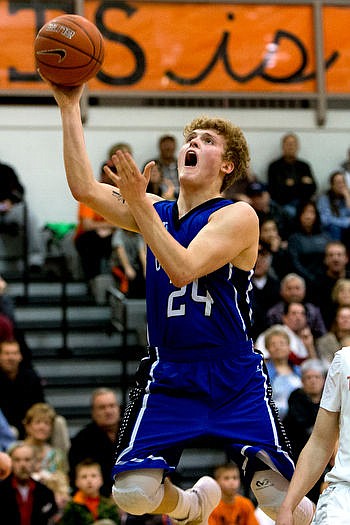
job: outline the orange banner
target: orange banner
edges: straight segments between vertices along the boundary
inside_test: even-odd
[[[289,92],[312,93],[316,90],[313,8],[309,5],[263,5],[200,3],[135,2],[86,0],[84,15],[97,25],[105,39],[106,55],[102,69],[89,85],[93,91],[148,92]],[[36,74],[34,65],[33,44],[36,33],[43,23],[64,12],[72,12],[69,7],[72,2],[45,2],[45,8],[38,2],[0,1],[0,91],[46,90],[46,86]],[[350,24],[350,6],[340,7],[328,6],[323,8],[324,60],[328,93],[350,93],[350,40],[348,36]]]

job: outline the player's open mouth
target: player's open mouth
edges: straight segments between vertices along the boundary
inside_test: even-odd
[[[193,167],[197,165],[197,154],[193,150],[189,150],[186,152],[185,159],[185,166]]]

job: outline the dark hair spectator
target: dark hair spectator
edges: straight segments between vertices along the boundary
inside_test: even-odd
[[[323,270],[323,263],[326,245],[331,240],[329,235],[321,231],[321,223],[319,213],[316,205],[314,201],[308,201],[298,206],[295,221],[295,232],[290,235],[288,239],[288,251],[293,271],[297,273],[305,279],[307,288],[314,286]]]
[[[343,241],[347,246],[350,240],[350,191],[347,186],[344,173],[335,170],[329,177],[329,187],[326,192],[319,196],[317,204],[320,214],[322,224],[325,231],[329,233],[331,239]]]
[[[88,457],[99,463],[102,469],[103,479],[103,485],[101,489],[101,493],[106,496],[110,496],[113,481],[111,478],[111,470],[113,463],[117,432],[119,428],[120,416],[120,406],[116,394],[113,390],[106,388],[98,388],[92,392],[91,407],[91,422],[82,428],[71,440],[71,447],[69,453],[69,462],[71,483],[74,487],[75,469],[77,464]]]
[[[24,437],[24,431],[23,420],[28,409],[35,403],[44,401],[44,392],[41,379],[33,368],[22,365],[23,357],[21,352],[19,343],[14,340],[0,342],[0,406],[9,424],[18,430],[20,439]]]

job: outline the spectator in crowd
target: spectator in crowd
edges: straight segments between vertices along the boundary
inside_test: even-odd
[[[68,476],[64,472],[60,471],[55,471],[57,472],[52,473],[50,477],[43,480],[43,484],[53,491],[57,508],[57,512],[54,517],[52,525],[59,523],[60,520],[69,501],[71,501],[71,489]]]
[[[291,267],[287,250],[288,242],[282,239],[278,229],[277,224],[273,218],[266,217],[260,224],[260,241],[267,245],[272,255],[272,261],[271,265],[278,279],[283,278],[289,271]]]
[[[262,243],[260,243],[258,253],[254,274],[252,278],[252,293],[253,315],[252,337],[254,339],[263,331],[268,327],[266,314],[269,309],[279,301],[280,297],[280,283],[271,270],[272,255],[268,248]]]
[[[9,340],[13,339],[14,335],[14,327],[12,322],[6,315],[0,314],[0,342],[2,341]]]
[[[230,186],[225,189],[222,194],[223,197],[228,199],[234,201],[242,200],[250,203],[250,199],[247,194],[247,189],[250,184],[251,183],[258,180],[256,174],[252,172],[251,168],[252,167],[248,166],[246,176],[238,180],[233,182]]]
[[[173,135],[165,134],[160,137],[158,142],[159,156],[155,159],[150,159],[155,161],[159,164],[164,180],[168,180],[172,183],[174,190],[174,196],[177,197],[179,190],[179,185],[177,165],[176,152],[177,143],[176,139]],[[143,164],[145,165],[150,161],[148,161]]]
[[[309,358],[317,358],[318,356],[317,350],[316,347],[316,342],[309,325],[305,325],[304,327],[300,329],[298,334],[304,345],[307,351]]]
[[[329,331],[321,337],[316,340],[317,352],[320,358],[328,368],[334,357],[334,354],[344,346],[344,340],[350,336],[350,306],[340,306],[337,311],[331,327]]]
[[[265,346],[269,354],[269,358],[266,364],[272,388],[274,401],[278,409],[281,420],[283,421],[287,413],[288,407],[288,398],[292,391],[301,387],[300,370],[298,366],[290,362],[289,358],[291,351],[289,337],[285,329],[282,325],[274,325],[265,332]]]
[[[288,133],[282,137],[282,156],[268,165],[268,184],[271,197],[276,203],[280,204],[291,217],[295,217],[297,207],[301,201],[309,199],[316,194],[317,186],[312,171],[311,166],[306,162],[298,158],[299,142],[298,137],[293,133]]]
[[[17,436],[16,430],[10,426],[1,409],[0,410],[0,451],[6,451],[15,440],[16,440]]]
[[[49,442],[53,430],[56,413],[52,406],[46,403],[34,403],[28,410],[23,421],[26,435],[25,442],[32,446],[35,454],[35,462],[33,476],[36,479],[43,482],[57,471],[61,471],[67,474],[68,468],[68,459],[64,454],[62,450],[52,447]]]
[[[24,256],[23,247],[26,246],[29,266],[34,271],[40,271],[44,262],[44,245],[37,219],[24,200],[25,190],[14,169],[10,166],[6,164],[0,163],[0,239],[0,251],[9,256]]]
[[[14,322],[15,318],[15,308],[12,297],[6,292],[7,287],[7,283],[4,278],[0,275],[0,313],[6,316],[13,322]]]
[[[110,496],[112,484],[111,473],[114,457],[114,452],[116,441],[116,435],[119,427],[120,417],[120,408],[116,394],[113,390],[106,388],[98,388],[92,393],[91,408],[91,415],[92,421],[79,431],[72,439],[69,454],[69,462],[71,482],[74,487],[75,466],[81,461],[87,458],[93,459],[101,465],[103,477],[103,485],[101,489],[101,493],[106,496]]]
[[[113,263],[112,272],[119,284],[120,291],[131,298],[144,298],[146,291],[145,275],[146,273],[146,246],[142,236],[138,233],[119,228],[113,233],[112,242],[113,251],[112,256]]]
[[[161,165],[160,165],[159,161],[155,161],[154,165],[150,171],[150,178],[147,187],[146,192],[154,194],[160,196],[167,200],[175,200],[175,187],[172,181],[163,177]]]
[[[300,368],[301,374],[302,386],[291,393],[288,400],[288,409],[287,414],[284,420],[284,425],[289,439],[291,443],[294,459],[297,460],[303,448],[307,442],[313,429],[318,411],[325,380],[325,368],[321,360],[317,359],[308,359],[301,364]],[[317,503],[323,478],[323,475],[308,494],[308,496],[315,503]]]
[[[323,270],[323,265],[326,243],[331,240],[329,236],[321,231],[321,226],[319,214],[316,204],[312,201],[307,201],[298,207],[295,222],[295,232],[290,235],[288,239],[288,251],[293,271],[305,279],[307,289],[316,286],[318,279]]]
[[[331,241],[325,246],[324,269],[322,274],[319,278],[317,284],[317,289],[313,295],[313,302],[320,307],[321,313],[328,329],[330,328],[330,323],[333,319],[332,294],[333,288],[339,278],[350,278],[350,272],[347,266],[349,261],[346,247],[341,241]]]
[[[9,424],[17,429],[21,440],[24,436],[24,431],[23,420],[28,409],[35,403],[40,402],[44,402],[44,393],[41,379],[34,369],[22,365],[23,358],[20,349],[19,343],[14,340],[0,342],[0,407]]]
[[[114,144],[109,148],[108,152],[108,156],[107,165],[109,165],[112,169],[113,165],[113,164],[110,160],[113,155],[118,150],[124,151],[129,153],[133,156],[133,151],[131,145],[125,142],[119,142]]]
[[[30,477],[33,471],[34,459],[34,453],[32,447],[22,442],[17,442],[9,451],[12,461],[12,474],[6,479],[0,483],[0,496],[1,518],[2,523],[10,525],[50,525],[52,519],[57,512],[57,508],[53,492],[46,486]]]
[[[304,305],[305,309],[307,323],[316,339],[326,333],[326,329],[319,307],[310,302],[305,300],[306,296],[306,284],[304,279],[296,273],[289,273],[281,280],[280,289],[280,294],[281,300],[268,310],[267,315],[268,326],[282,322],[284,310],[286,303],[296,302]]]
[[[87,458],[76,465],[75,472],[75,484],[78,490],[67,504],[59,523],[61,525],[89,525],[96,522],[96,520],[110,520],[115,525],[119,525],[120,521],[120,516],[117,507],[112,499],[103,496],[100,492],[103,482],[101,467],[98,462]]]
[[[343,162],[341,163],[340,168],[341,172],[344,173],[347,186],[350,188],[350,146],[347,151],[347,156]]]
[[[281,323],[275,323],[278,324],[282,324],[284,329],[289,337],[290,351],[289,360],[295,364],[299,364],[304,360],[310,357],[307,349],[300,335],[301,330],[307,326],[306,322],[305,307],[300,303],[290,302],[285,304]],[[262,352],[265,358],[269,359],[269,353],[265,344],[265,336],[269,328],[258,336],[255,342],[255,347]]]
[[[331,326],[336,314],[337,309],[341,306],[350,306],[350,278],[341,278],[336,281],[332,290],[330,303],[325,310],[326,314],[325,323],[327,327]]]
[[[344,172],[336,171],[329,176],[329,187],[327,191],[318,197],[317,205],[319,210],[321,221],[324,231],[328,233],[331,239],[342,241],[348,247],[350,239],[350,190],[346,184]]]
[[[74,241],[77,250],[79,254],[85,279],[93,292],[94,288],[94,281],[99,275],[109,272],[109,262],[112,251],[112,236],[115,229],[111,224],[93,210],[83,203],[79,203],[78,214],[78,223]],[[101,166],[100,177],[101,182],[113,185],[112,181],[104,172],[103,167],[106,163]]]
[[[271,219],[275,221],[279,234],[283,241],[287,239],[290,233],[291,229],[290,225],[291,221],[288,215],[281,206],[272,200],[267,185],[258,181],[253,181],[246,187],[246,194],[249,198],[250,203],[256,212],[258,216],[260,224],[267,219]]]
[[[31,362],[32,356],[31,351],[26,342],[24,332],[18,325],[15,315],[15,307],[13,299],[7,292],[7,283],[0,274],[0,340],[10,340],[15,339],[19,342],[23,359],[23,363],[31,367]]]
[[[260,525],[256,517],[254,505],[250,499],[240,494],[241,482],[239,467],[233,462],[228,464],[218,465],[214,470],[214,477],[221,489],[222,496],[218,505],[209,516],[208,525],[227,525],[231,524],[248,525]]]

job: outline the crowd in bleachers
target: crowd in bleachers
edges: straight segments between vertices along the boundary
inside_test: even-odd
[[[232,200],[243,199],[250,203],[258,215],[260,227],[260,243],[252,286],[252,335],[257,349],[263,353],[270,378],[275,402],[285,426],[296,460],[311,432],[316,416],[326,373],[336,351],[350,344],[350,275],[349,270],[350,232],[350,161],[341,159],[330,176],[327,191],[320,191],[318,182],[310,164],[298,158],[298,137],[289,132],[281,139],[281,158],[271,161],[263,178],[250,173],[246,180],[229,188],[223,196]],[[10,498],[8,523],[30,523],[18,498],[28,498],[34,489],[32,483],[42,484],[54,493],[54,501],[44,491],[41,498],[52,509],[41,523],[101,523],[119,524],[122,517],[110,503],[111,482],[109,476],[116,434],[119,425],[120,409],[115,392],[101,388],[92,395],[92,421],[71,440],[64,420],[45,400],[44,389],[23,334],[17,325],[15,307],[6,290],[6,282],[0,278],[0,450],[9,450],[13,461],[12,482],[0,481],[0,503]],[[81,277],[95,296],[99,276],[107,274],[113,284],[129,297],[145,297],[145,245],[141,236],[115,228],[82,203],[78,211],[77,226],[71,239],[71,248],[79,258]],[[45,251],[29,205],[24,202],[24,189],[13,169],[0,163],[0,234],[3,253],[7,245],[25,231],[23,220],[28,221],[27,244],[31,272],[45,272]],[[159,139],[159,156],[152,171],[148,190],[169,199],[175,199],[178,191],[174,136],[166,135]],[[102,165],[99,178],[110,185],[103,168],[117,148],[132,150],[128,144],[115,144],[108,152],[108,158]],[[322,477],[309,496],[316,502],[323,484]],[[21,476],[28,480],[27,492],[12,493],[21,485]],[[31,510],[35,511],[36,499],[31,495]],[[2,189],[3,171],[6,176],[6,185]]]

